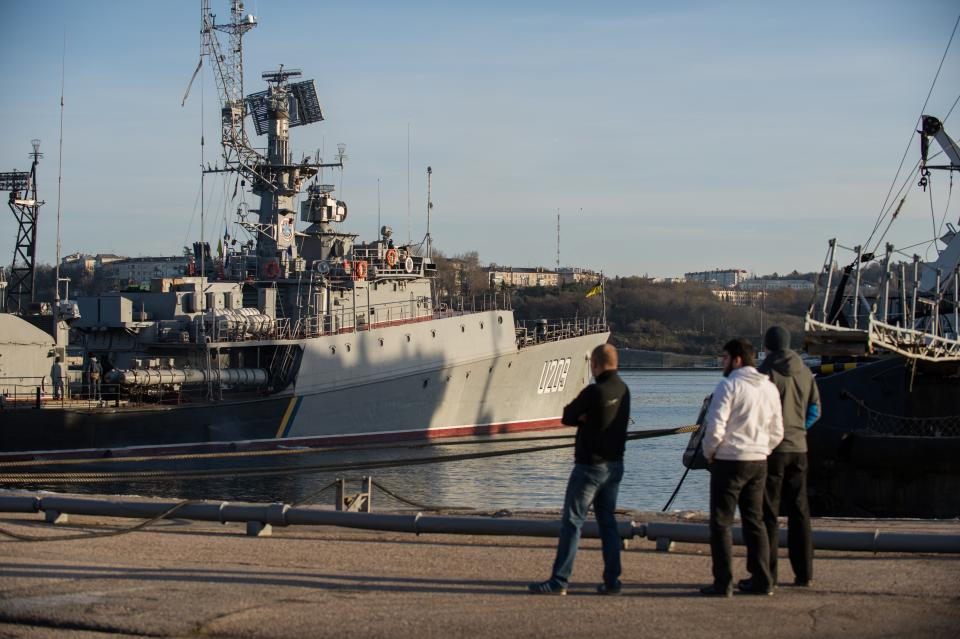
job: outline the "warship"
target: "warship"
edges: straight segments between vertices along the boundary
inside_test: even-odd
[[[202,4],[203,57],[215,70],[220,101],[221,158],[203,174],[227,176],[259,199],[259,210],[240,209],[238,223],[249,239],[228,239],[226,250],[215,259],[207,242],[194,244],[195,269],[183,277],[153,279],[149,290],[120,291],[56,304],[58,333],[68,329],[82,357],[62,398],[54,399],[48,370],[55,358],[69,355],[64,338],[37,339],[16,316],[6,315],[7,335],[32,334],[38,355],[29,372],[16,375],[9,366],[0,375],[4,401],[0,415],[0,460],[98,454],[113,456],[331,445],[351,442],[500,433],[560,426],[562,409],[589,379],[588,354],[610,337],[604,317],[524,323],[515,320],[508,295],[493,293],[470,300],[446,300],[438,284],[429,226],[423,242],[400,244],[386,225],[368,242],[342,229],[349,208],[322,179],[324,169],[344,169],[342,146],[336,162],[324,163],[319,156],[294,159],[290,144],[291,129],[325,120],[313,80],[300,80],[301,70],[282,67],[262,74],[266,89],[243,95],[243,36],[258,24],[239,0],[231,0],[230,21],[218,24],[206,0]],[[266,148],[254,147],[247,122],[266,140]]]
[[[818,515],[946,518],[960,517],[960,310],[957,305],[960,274],[960,233],[948,222],[934,261],[926,262],[917,254],[904,253],[888,242],[879,248],[904,205],[906,194],[898,202],[894,199],[865,244],[847,249],[832,239],[805,323],[805,347],[810,354],[822,356],[817,378],[823,404],[823,418],[808,431],[811,510]],[[960,171],[960,150],[937,117],[925,115],[920,120],[920,161],[904,184],[930,190],[933,171]],[[847,251],[848,257],[837,267],[839,251]],[[941,153],[931,154],[934,140],[942,149]],[[946,163],[933,162],[942,153]]]

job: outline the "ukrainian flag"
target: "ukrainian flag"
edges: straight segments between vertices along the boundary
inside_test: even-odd
[[[584,297],[589,298],[602,293],[603,289],[603,283],[602,281],[588,291]]]

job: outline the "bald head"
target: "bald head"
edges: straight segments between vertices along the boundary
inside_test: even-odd
[[[598,346],[592,351],[590,360],[591,364],[591,372],[595,376],[605,371],[618,369],[618,355],[615,347],[608,343]]]

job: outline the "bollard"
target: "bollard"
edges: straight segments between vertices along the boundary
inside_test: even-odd
[[[46,523],[55,524],[66,524],[69,520],[69,515],[56,510],[45,510],[44,513]]]
[[[263,537],[272,536],[272,525],[267,523],[256,521],[246,521],[246,536]]]

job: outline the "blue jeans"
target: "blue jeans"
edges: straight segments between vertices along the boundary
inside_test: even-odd
[[[600,464],[575,464],[567,484],[557,552],[552,573],[552,581],[566,588],[572,572],[582,526],[587,517],[589,506],[593,505],[601,536],[604,565],[603,582],[611,587],[618,584],[621,572],[620,549],[622,544],[615,518],[616,499],[624,471],[623,461],[613,461]]]

